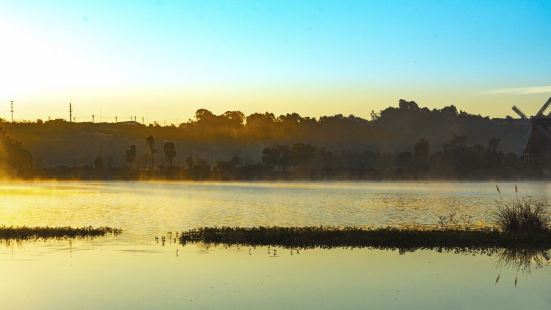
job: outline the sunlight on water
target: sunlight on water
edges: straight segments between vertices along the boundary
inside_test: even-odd
[[[207,309],[303,309],[307,308],[326,309],[518,309],[528,304],[533,309],[547,309],[551,304],[551,290],[547,284],[551,274],[546,262],[529,273],[504,264],[497,256],[469,255],[428,251],[406,252],[359,249],[318,249],[295,251],[279,248],[213,247],[197,244],[183,246],[170,239],[163,245],[153,237],[201,226],[231,226],[376,225],[435,224],[438,216],[454,212],[473,215],[474,219],[488,221],[498,195],[493,182],[463,183],[366,182],[312,183],[279,182],[274,183],[91,182],[0,183],[0,225],[103,226],[121,227],[124,231],[123,235],[89,239],[27,242],[0,246],[0,272],[7,281],[0,282],[0,289],[6,294],[2,304],[9,309],[176,309],[186,308]],[[519,187],[523,195],[531,195],[547,201],[551,191],[547,183],[521,183]],[[514,196],[514,183],[499,183],[506,198]]]
[[[0,184],[0,218],[3,225],[42,225],[101,226],[105,225],[123,228],[127,233],[148,235],[203,226],[275,226],[301,226],[310,225],[359,226],[372,225],[377,226],[419,224],[436,224],[438,216],[453,213],[472,215],[475,222],[488,220],[499,196],[495,188],[495,183],[487,182],[474,183],[464,182],[436,183],[395,182],[319,183],[257,183],[113,182],[37,182],[30,183]],[[551,193],[551,187],[546,183],[518,183],[523,195],[531,195],[546,200]],[[505,195],[513,196],[514,192],[514,183],[501,183]]]

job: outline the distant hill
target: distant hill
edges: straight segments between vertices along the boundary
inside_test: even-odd
[[[61,120],[41,122],[9,123],[5,122],[0,125],[10,137],[19,142],[31,153],[37,166],[73,165],[91,165],[97,156],[102,156],[105,166],[119,166],[125,164],[125,152],[131,144],[137,145],[137,166],[147,166],[148,158],[145,137],[153,136],[157,142],[158,157],[162,158],[162,144],[166,141],[174,142],[176,150],[174,165],[183,165],[190,153],[211,162],[228,158],[234,155],[242,157],[245,163],[257,161],[263,148],[277,144],[307,143],[334,151],[348,150],[352,151],[377,150],[383,152],[410,151],[419,139],[424,138],[429,141],[431,151],[439,150],[453,135],[465,135],[469,144],[487,145],[491,137],[500,139],[500,150],[521,154],[528,137],[530,125],[528,121],[513,119],[492,119],[459,111],[453,106],[436,109],[420,108],[415,102],[400,100],[398,107],[391,107],[372,115],[370,120],[354,116],[333,115],[317,118],[303,117],[295,113],[276,116],[271,113],[257,113],[246,116],[238,111],[229,111],[217,116],[204,108],[197,111],[194,119],[176,126],[143,125],[136,122],[106,123],[72,123]]]

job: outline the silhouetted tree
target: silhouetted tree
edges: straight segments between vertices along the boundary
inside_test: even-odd
[[[2,128],[0,128],[0,166],[3,170],[9,174],[13,174],[21,176],[26,175],[30,172],[33,167],[32,163],[33,159],[31,153],[24,148],[21,143],[13,140],[8,136]]]
[[[232,179],[236,179],[239,175],[238,171],[238,167],[241,163],[241,159],[239,156],[235,155],[228,161],[219,161],[214,169],[218,172],[220,179],[225,180]]]
[[[299,144],[294,144],[291,149],[291,156],[290,160],[293,166],[303,166],[305,165],[312,160],[315,154],[316,149],[312,145],[308,145],[303,143],[297,143]]]
[[[428,141],[423,138],[417,142],[414,147],[413,160],[414,160],[416,164],[420,164],[427,163],[429,158],[429,154],[430,148]]]
[[[97,156],[94,161],[94,168],[97,170],[103,170],[104,168],[103,160],[101,156]]]
[[[135,163],[136,157],[136,146],[131,144],[128,150],[126,150],[126,161],[131,169],[133,166],[134,161]]]
[[[150,136],[146,137],[146,142],[148,149],[149,147],[150,155],[150,170],[153,170],[154,164],[154,155],[156,152],[155,145],[155,141],[153,136]]]
[[[176,155],[176,153],[175,146],[173,142],[165,142],[163,148],[165,156],[165,159],[170,163],[170,167],[174,166],[173,165],[173,160]]]
[[[291,162],[291,152],[288,146],[277,145],[271,148],[264,148],[262,155],[262,161],[265,166],[271,167],[283,172],[287,172],[287,168]]]
[[[483,155],[484,159],[484,164],[485,168],[492,169],[497,169],[502,166],[502,163],[504,159],[503,153],[498,149],[499,147],[500,139],[493,137],[488,142],[488,147]]]
[[[414,101],[409,101],[402,99],[400,99],[399,102],[399,107],[400,109],[409,110],[418,110],[419,108],[418,104]]]

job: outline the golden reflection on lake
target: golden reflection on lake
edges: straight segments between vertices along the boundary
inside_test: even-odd
[[[298,182],[252,183],[117,182],[35,182],[33,183],[0,183],[0,217],[2,225],[53,226],[109,226],[123,228],[123,235],[90,239],[27,242],[0,246],[0,288],[4,295],[2,303],[4,309],[330,309],[518,309],[530,304],[530,309],[548,309],[551,305],[550,271],[547,264],[528,273],[504,267],[498,256],[470,255],[424,251],[408,252],[401,256],[399,252],[365,249],[313,249],[292,252],[286,249],[210,246],[196,244],[183,246],[170,240],[163,247],[153,237],[201,226],[245,226],[274,225],[283,226],[326,225],[341,226],[435,224],[438,216],[455,212],[472,215],[477,220],[487,220],[498,196],[493,182],[418,183],[412,182],[356,182],[304,183]],[[546,182],[519,182],[520,193],[547,199],[551,189]],[[514,183],[499,183],[506,196],[513,196]]]
[[[447,215],[453,212],[472,215],[475,222],[488,220],[498,195],[493,182],[345,182],[206,183],[162,182],[24,182],[22,183],[0,183],[0,217],[2,225],[35,225],[105,226],[119,227],[132,234],[147,235],[169,231],[177,231],[202,226],[245,226],[274,225],[283,226],[328,225],[341,226],[435,224],[439,215]],[[551,193],[551,186],[546,182],[520,182],[518,186],[522,194],[547,199]],[[505,195],[513,196],[514,183],[499,183]]]

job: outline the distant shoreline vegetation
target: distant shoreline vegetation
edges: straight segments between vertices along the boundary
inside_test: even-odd
[[[163,179],[188,180],[421,180],[458,179],[462,180],[533,179],[548,178],[549,162],[535,165],[513,151],[505,151],[501,148],[519,150],[518,144],[530,124],[522,120],[505,119],[495,120],[458,111],[454,106],[431,110],[419,107],[415,102],[400,100],[398,108],[388,108],[378,114],[374,112],[370,121],[358,117],[338,115],[316,119],[289,114],[276,117],[270,113],[245,115],[238,111],[229,111],[219,116],[203,109],[197,111],[195,119],[177,126],[143,125],[137,122],[103,123],[75,123],[59,120],[31,123],[3,123],[0,138],[0,168],[6,177],[34,179],[119,180]]]

